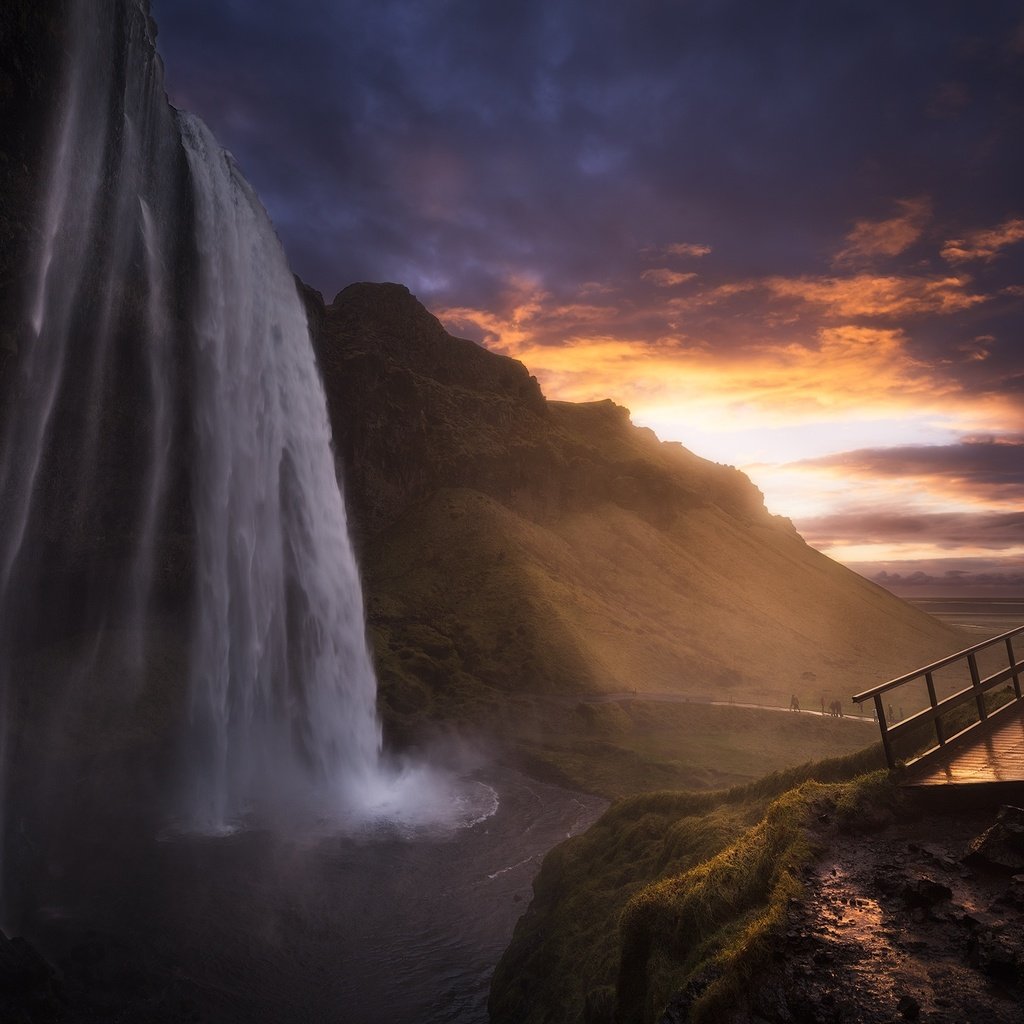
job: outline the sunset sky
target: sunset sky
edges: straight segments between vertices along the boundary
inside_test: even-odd
[[[299,275],[330,297],[353,280],[392,280],[406,284],[453,332],[524,360],[550,397],[577,400],[610,397],[631,409],[634,420],[712,460],[741,466],[762,489],[771,510],[791,517],[810,543],[906,595],[960,592],[1024,595],[1024,10],[1017,2],[795,3],[573,0],[368,2],[240,0],[152,0],[171,101],[204,117],[258,189]]]

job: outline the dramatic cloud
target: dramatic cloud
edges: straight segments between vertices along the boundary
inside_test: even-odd
[[[800,519],[801,531],[807,540],[816,546],[829,547],[868,543],[879,544],[928,543],[938,548],[957,549],[972,547],[995,550],[1016,549],[1024,550],[1024,512],[1000,513],[926,513],[895,509],[880,508],[841,512],[815,518]]]
[[[966,503],[982,503],[1020,508],[1024,501],[1024,435],[966,437],[955,445],[919,445],[855,450],[803,462],[802,466],[828,470],[853,478],[897,477],[903,480],[926,481],[931,489]]]
[[[666,254],[671,255],[687,257],[702,257],[710,254],[712,250],[710,246],[702,244],[696,243],[681,242],[668,245],[664,250]]]
[[[892,415],[905,408],[915,395],[936,406],[956,391],[956,385],[933,375],[928,366],[908,354],[905,336],[900,330],[853,325],[821,327],[810,341],[774,345],[757,342],[734,347],[727,355],[705,341],[676,332],[647,339],[637,333],[633,310],[607,306],[558,305],[542,292],[520,289],[505,316],[463,307],[438,311],[440,318],[456,333],[472,327],[490,348],[522,360],[538,377],[548,396],[561,399],[587,401],[613,395],[631,409],[638,420],[661,426],[667,404],[679,409],[680,420],[733,418],[736,422],[809,422],[851,411],[862,417]]]
[[[931,596],[954,596],[1019,597],[1024,591],[1024,566],[1019,564],[999,569],[968,570],[961,567],[967,559],[949,560],[927,563],[931,570],[906,568],[903,572],[880,569],[872,563],[854,564],[854,568],[875,582],[899,595],[908,597]],[[1006,629],[1019,624],[1024,604],[1019,602],[1006,607]]]
[[[666,268],[658,268],[642,271],[641,278],[661,287],[671,287],[686,283],[695,279],[698,274],[691,272],[687,273],[674,271]]]
[[[1020,199],[1019,64],[1004,51],[1020,17],[1007,0],[971,9],[912,2],[895,8],[848,7],[830,19],[772,11],[750,0],[731,0],[708,7],[681,4],[649,5],[642,14],[610,1],[492,5],[296,1],[287,11],[270,0],[152,0],[173,101],[204,115],[253,180],[278,226],[298,272],[329,295],[353,279],[404,279],[430,303],[483,305],[494,299],[508,273],[538,272],[551,290],[628,273],[629,256],[647,247],[676,255],[728,261],[733,277],[808,274],[810,257],[835,253],[850,230],[893,197],[929,196],[940,219],[957,223],[994,223]],[[937,123],[927,106],[954,81],[960,105]],[[856,228],[848,246],[893,248],[883,229]],[[912,207],[900,207],[894,220],[915,221]]]
[[[777,321],[781,311],[787,310],[795,316],[808,313],[800,307],[816,307],[816,314],[832,321],[863,318],[895,320],[932,315],[945,316],[967,310],[986,302],[989,297],[971,289],[971,280],[965,276],[878,275],[858,273],[849,275],[785,277],[777,276],[730,282],[699,290],[689,296],[676,300],[672,307],[678,313],[718,307],[744,310],[770,321]],[[672,273],[659,270],[643,274],[659,275]]]
[[[747,467],[776,512],[809,518],[850,513],[851,493],[890,509],[900,488],[919,495],[913,514],[1006,513],[1020,495],[1011,461],[992,444],[960,444],[958,436],[983,430],[1007,439],[1024,431],[1024,255],[1020,181],[1024,179],[1021,19],[1015,0],[968,5],[915,0],[886,5],[768,5],[751,0],[630,6],[608,0],[490,4],[293,0],[152,0],[172,101],[203,116],[252,180],[276,225],[296,273],[330,297],[353,280],[400,280],[457,332],[524,360],[553,398],[613,398],[632,408],[635,419],[704,455]],[[830,550],[856,554],[851,534]],[[907,556],[914,537],[889,538]],[[946,453],[910,456],[922,444]]]
[[[1024,240],[1024,219],[1011,219],[994,228],[972,232],[964,238],[952,239],[946,242],[941,251],[942,255],[947,261],[956,263],[979,260],[988,261],[995,259],[1008,247]]]
[[[965,310],[986,301],[986,296],[968,292],[969,279],[951,276],[932,278],[922,277],[879,276],[859,274],[846,278],[768,278],[761,283],[776,298],[789,298],[820,306],[826,315],[837,318],[868,317],[896,318],[929,314],[948,314]]]
[[[858,220],[846,238],[844,247],[837,253],[834,261],[838,264],[850,264],[870,261],[876,257],[892,257],[901,254],[920,238],[931,215],[931,201],[926,198],[901,200],[897,205],[901,211],[897,216],[878,221]]]

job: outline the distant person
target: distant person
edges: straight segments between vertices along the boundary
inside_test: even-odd
[[[791,696],[790,709],[791,711],[800,712],[800,707],[798,697],[795,694]]]
[[[822,694],[820,702],[821,706],[821,714],[824,716],[826,712],[825,699]]]
[[[896,721],[894,713],[893,707],[890,703],[888,706],[888,712],[889,722],[893,723]]]

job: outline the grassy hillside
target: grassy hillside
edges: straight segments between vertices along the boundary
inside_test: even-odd
[[[543,1024],[566,1021],[600,1024],[650,1024],[659,1019],[668,999],[681,990],[693,997],[689,1020],[707,1022],[728,1020],[743,1009],[760,976],[770,967],[772,942],[784,920],[787,899],[799,892],[801,871],[822,844],[846,830],[866,827],[894,797],[879,767],[879,749],[872,747],[858,754],[793,769],[746,786],[711,794],[660,792],[619,801],[585,834],[566,841],[548,855],[534,884],[534,897],[495,973],[489,1007],[493,1024]]]
[[[925,658],[939,633],[923,615],[915,637],[909,633],[888,663],[860,645],[887,627],[885,595],[855,577],[845,589],[831,581],[830,572],[845,573],[787,532],[766,552],[756,552],[758,530],[738,527],[718,510],[695,510],[675,532],[667,533],[614,506],[539,524],[472,490],[441,491],[381,537],[366,553],[367,599],[380,677],[380,705],[393,734],[409,739],[428,720],[472,725],[511,743],[529,763],[567,784],[615,797],[651,788],[728,786],[798,762],[856,750],[875,739],[870,726],[798,715],[701,705],[700,700],[787,704],[791,690],[799,693],[804,707],[850,693],[882,672],[897,672],[908,651]],[[790,599],[769,588],[773,575],[786,571],[786,555],[805,568],[808,591]],[[734,537],[728,558],[696,557],[694,550],[715,555],[715,531]],[[633,690],[654,695],[690,695],[693,703],[631,701]],[[588,703],[604,693],[618,693],[620,703]],[[761,561],[754,569],[743,566],[743,550]]]
[[[366,586],[368,621],[381,679],[380,705],[388,736],[405,743],[439,721],[473,728],[571,783],[615,796],[649,787],[719,785],[758,777],[767,770],[869,742],[853,725],[794,738],[771,728],[771,742],[754,746],[722,709],[701,711],[659,704],[660,747],[637,708],[619,715],[578,711],[577,704],[610,693],[787,705],[792,694],[813,709],[962,646],[960,635],[806,546],[789,522],[766,511],[761,494],[740,471],[709,462],[630,423],[627,411],[607,401],[579,405],[546,401],[523,365],[450,335],[403,287],[351,285],[326,308],[314,292],[306,295]],[[681,749],[699,729],[701,741]]]

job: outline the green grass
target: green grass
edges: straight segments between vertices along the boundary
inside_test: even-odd
[[[621,950],[617,1020],[623,1024],[643,1024],[658,1018],[670,997],[690,981],[712,979],[689,1010],[693,1024],[730,1020],[743,1009],[748,991],[769,964],[773,943],[785,926],[788,901],[801,893],[800,870],[817,855],[826,841],[821,821],[840,829],[850,826],[863,810],[894,798],[886,773],[878,771],[849,783],[805,782],[771,802],[759,823],[713,857],[680,875],[663,879],[638,891],[627,904],[620,919]]]
[[[627,701],[620,703],[576,703],[574,707],[537,704],[530,708],[530,716],[520,713],[518,750],[529,768],[565,785],[615,799],[642,792],[665,789],[716,790],[758,779],[769,772],[820,759],[854,753],[873,742],[878,734],[868,724],[764,710],[685,703]]]
[[[609,1024],[616,1007],[623,1021],[653,1022],[671,993],[712,965],[719,976],[702,997],[706,1021],[743,993],[745,973],[758,969],[786,900],[798,884],[797,870],[814,849],[809,823],[824,813],[841,825],[855,820],[867,792],[889,785],[878,774],[850,783],[881,765],[880,749],[873,747],[856,754],[774,773],[754,783],[714,793],[657,792],[620,800],[585,834],[566,841],[548,855],[534,884],[534,897],[495,973],[489,1005],[493,1024],[532,1024],[572,1020]]]
[[[584,697],[605,692],[670,693],[785,706],[794,692],[806,708],[838,698],[847,707],[850,694],[962,645],[962,637],[824,558],[791,533],[762,522],[742,522],[712,504],[678,508],[666,524],[612,503],[582,510],[522,507],[467,488],[437,491],[372,540],[363,555],[368,620],[381,683],[381,709],[390,736],[406,738],[425,722],[494,723],[509,696]],[[883,630],[891,640],[881,651],[872,639]]]

